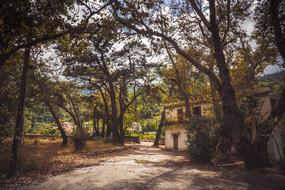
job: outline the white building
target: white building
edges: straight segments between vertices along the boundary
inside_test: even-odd
[[[183,105],[175,105],[177,106],[172,106],[165,108],[166,113],[165,132],[165,148],[170,149],[180,150],[182,151],[187,149],[187,143],[186,145],[187,137],[187,132],[185,118],[185,106]],[[205,103],[201,103],[199,104],[194,104],[196,105],[192,107],[192,114],[196,116],[208,117],[213,115],[212,112],[212,108],[211,104]]]
[[[129,129],[130,132],[133,133],[138,133],[142,132],[142,128],[141,124],[136,122],[132,122],[132,124],[130,128]]]
[[[188,145],[186,144],[187,138],[187,132],[185,119],[185,106],[182,104],[174,106],[168,107],[166,109],[165,138],[165,146],[167,149],[186,150]],[[252,115],[258,123],[261,123],[270,116],[271,111],[278,99],[278,95],[269,88],[259,88],[254,91],[254,95],[258,100],[258,105],[256,115]],[[272,161],[279,161],[284,158],[285,154],[285,124],[281,123],[277,126],[275,126],[267,144],[267,148],[269,159]],[[213,116],[212,106],[208,103],[199,103],[192,106],[192,115],[195,115],[205,117],[209,117]],[[253,130],[251,139],[255,139],[256,134],[254,128],[257,124],[252,124]]]

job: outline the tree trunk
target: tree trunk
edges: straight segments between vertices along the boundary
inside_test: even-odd
[[[16,122],[14,135],[13,137],[13,141],[11,153],[8,175],[10,177],[14,176],[16,174],[16,170],[17,166],[16,167],[19,146],[21,142],[23,129],[24,119],[23,117],[24,113],[25,101],[26,91],[27,77],[29,64],[30,54],[30,48],[26,48],[24,54],[23,71],[22,69],[21,83],[19,99],[18,106]]]
[[[114,86],[111,82],[109,83],[110,89],[110,97],[111,101],[112,115],[111,121],[112,125],[113,139],[113,143],[120,143],[120,135],[118,127],[117,108],[116,96]]]
[[[221,86],[218,90],[221,98],[222,104],[223,118],[222,116],[221,138],[217,152],[218,153],[217,158],[222,160],[217,161],[225,161],[230,160],[230,151],[232,143],[236,144],[240,144],[241,130],[241,124],[239,119],[239,115],[237,103],[234,89],[231,83],[231,79],[228,66],[225,60],[225,56],[223,50],[223,46],[220,38],[220,34],[216,18],[216,9],[215,1],[209,1],[210,19],[210,24],[209,29],[211,33],[212,37],[214,52],[215,59],[219,70],[219,75],[221,82]]]
[[[162,129],[165,124],[165,108],[162,113],[160,122],[158,128],[154,144],[155,147],[158,147],[159,145],[160,138],[161,136]]]
[[[256,140],[252,143],[251,140],[245,137],[242,140],[243,145],[241,146],[243,154],[242,153],[242,157],[245,163],[246,169],[250,170],[253,169],[257,169],[257,168],[270,166],[270,162],[268,156],[267,147],[267,143],[269,139],[267,134],[267,136],[262,135],[262,130],[260,129],[257,130]]]
[[[105,131],[106,119],[104,115],[102,119],[102,125],[101,136],[103,139],[105,135]]]
[[[282,58],[284,59],[282,60],[285,61],[285,37],[284,28],[283,30],[284,25],[282,26],[282,24],[284,17],[279,16],[282,14],[283,14],[281,10],[280,12],[280,4],[282,7],[282,1],[274,0],[270,0],[270,7],[271,24],[273,28],[275,40],[275,42]],[[284,61],[283,65],[285,64],[285,62]],[[284,9],[283,10],[284,12]]]
[[[97,125],[96,123],[97,127],[97,135],[99,138],[100,134],[100,126],[99,128],[100,122],[100,118],[97,118]]]
[[[110,136],[112,132],[112,128],[110,123],[108,120],[107,124],[106,137],[109,137]]]
[[[123,127],[124,118],[123,114],[124,113],[120,114],[118,121],[118,124],[120,132],[120,144],[124,144],[124,138],[125,134],[124,136],[125,133]]]
[[[102,127],[106,127],[104,126],[107,125],[106,134],[106,138],[110,136],[111,134],[112,129],[111,131],[110,121],[109,110],[109,109],[107,100],[104,93],[103,92],[101,88],[99,88],[100,93],[102,97],[104,104],[104,110],[105,114],[104,119],[105,123],[103,124],[106,124]]]
[[[124,100],[126,93],[125,95],[125,90],[123,85],[124,85],[124,78],[123,80],[123,84],[121,87],[120,85],[119,95],[119,99],[120,111],[118,121],[119,125],[117,126],[119,126],[120,136],[120,144],[124,144],[124,133],[125,133],[123,128],[124,122],[124,114],[126,109],[125,108],[125,104]]]
[[[276,44],[280,54],[283,60],[283,66],[285,66],[285,36],[284,29],[282,32],[282,21],[279,19],[283,17],[279,17],[280,11],[279,12],[281,1],[271,0],[270,1],[270,7],[271,25],[273,26],[275,41]],[[281,96],[277,104],[273,110],[271,114],[271,117],[274,118],[278,117],[280,118],[284,115],[285,111],[285,86],[282,91]]]
[[[212,80],[209,77],[210,85],[212,101],[212,105],[216,120],[219,122],[221,122],[222,115],[221,110],[221,106],[220,108],[219,101],[217,92],[216,88],[217,89],[214,84]],[[210,59],[209,62],[209,68],[213,73],[214,71],[214,65],[212,61]]]
[[[95,137],[95,136],[99,136],[99,127],[98,123],[99,119],[96,117],[96,113],[94,110],[93,115],[93,132],[92,136]]]
[[[229,82],[225,81],[222,85],[222,90],[221,88],[220,94],[222,105],[223,116],[222,117],[222,122],[220,132],[221,138],[220,136],[220,141],[218,146],[217,155],[217,159],[222,162],[230,160],[230,156],[231,148],[232,143],[236,144],[240,144],[240,139],[242,131],[241,130],[241,124],[239,119],[239,115],[238,108],[235,96],[235,92],[232,86]],[[220,74],[224,76],[225,73]],[[227,78],[229,77],[224,77]]]
[[[52,106],[49,102],[46,101],[45,103],[47,106],[57,126],[61,134],[62,139],[63,141],[62,140],[62,145],[65,146],[68,144],[68,138],[65,131],[64,130],[61,124],[60,120],[58,116],[54,110]]]
[[[189,96],[184,96],[185,107],[186,113],[186,121],[189,121],[191,119],[192,113],[191,115],[191,110]]]

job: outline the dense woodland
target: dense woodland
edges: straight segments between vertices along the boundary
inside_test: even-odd
[[[218,130],[218,141],[214,160],[221,162],[231,159],[231,146],[234,146],[247,169],[252,169],[267,166],[269,162],[266,151],[266,144],[275,126],[280,122],[284,122],[285,100],[284,80],[274,85],[262,78],[266,73],[266,68],[271,67],[283,69],[285,57],[285,0],[240,1],[222,0],[184,0],[180,1],[144,0],[121,1],[113,0],[92,1],[88,0],[68,0],[64,1],[50,0],[5,0],[0,2],[0,126],[1,140],[8,136],[13,136],[8,177],[16,174],[18,151],[21,147],[21,138],[23,134],[56,134],[61,136],[63,146],[68,143],[68,135],[62,126],[62,122],[71,122],[75,127],[76,131],[72,134],[76,149],[81,149],[90,137],[101,137],[107,139],[112,136],[112,143],[124,145],[124,138],[133,122],[141,123],[145,131],[158,131],[159,136],[163,132],[164,107],[179,101],[185,104],[187,121],[192,119],[191,100],[204,99],[212,103]],[[252,95],[254,88],[268,85],[281,95],[267,120],[260,124],[256,124],[256,136],[253,140],[248,135],[251,129],[245,122],[245,118],[253,114],[254,101]],[[56,126],[56,130],[49,127]]]

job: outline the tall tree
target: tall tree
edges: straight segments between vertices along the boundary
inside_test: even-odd
[[[96,20],[93,16],[99,14],[107,7],[111,4],[111,1],[106,2],[106,4],[100,5],[90,2],[71,0],[63,1],[59,2],[55,0],[46,1],[46,0],[33,1],[27,0],[8,0],[0,4],[0,9],[1,15],[0,19],[1,23],[0,31],[0,69],[9,58],[17,52],[22,49],[29,47],[48,43],[66,35],[76,35],[79,33],[84,33],[89,27],[90,20]],[[76,9],[81,9],[83,19],[77,15],[79,11]],[[31,37],[29,41],[25,40],[27,36]]]
[[[15,131],[13,136],[13,140],[11,152],[11,156],[9,166],[8,176],[10,177],[15,175],[17,166],[18,149],[22,139],[23,125],[24,118],[23,118],[25,103],[26,92],[27,80],[28,70],[30,58],[30,48],[26,48],[24,52],[23,71],[22,69],[21,83],[19,99],[17,113],[15,129]]]
[[[221,160],[229,159],[230,155],[230,147],[233,142],[236,146],[241,155],[247,145],[243,142],[244,130],[241,126],[236,98],[234,89],[232,85],[229,69],[229,62],[226,61],[225,48],[233,39],[231,34],[233,28],[240,27],[245,17],[248,13],[249,7],[251,2],[247,1],[238,2],[226,1],[220,1],[210,0],[209,2],[190,0],[190,1],[174,4],[168,12],[163,1],[151,1],[143,3],[125,1],[121,2],[118,1],[113,5],[115,18],[121,23],[130,29],[138,33],[146,36],[162,38],[164,40],[175,49],[177,53],[184,57],[188,62],[192,64],[201,72],[208,76],[217,90],[221,99],[223,114],[222,120],[223,130],[221,141],[219,148],[219,153]],[[202,49],[207,48],[209,52],[213,51],[216,66],[218,73],[212,71],[204,64],[198,60],[196,55],[184,49],[182,44],[189,43],[194,50],[194,43]],[[175,35],[178,31],[187,36],[183,39],[190,39],[185,42],[180,39]],[[167,14],[174,15],[171,19]],[[183,21],[178,20],[183,17]]]

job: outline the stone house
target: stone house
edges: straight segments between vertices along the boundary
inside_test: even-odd
[[[187,133],[185,117],[185,106],[181,103],[182,104],[178,104],[171,106],[167,106],[165,109],[165,119],[166,117],[165,126],[165,148],[168,149],[173,149],[182,151],[187,149],[187,145],[186,143],[187,137]],[[192,105],[191,109],[192,115],[204,117],[209,117],[213,116],[212,106],[210,103],[204,102],[198,102]]]
[[[182,150],[187,150],[187,145],[186,143],[187,139],[187,132],[185,118],[185,107],[183,103],[170,106],[165,108],[166,112],[165,131],[165,148],[169,149]],[[261,123],[270,116],[270,114],[279,97],[280,96],[271,89],[267,87],[259,88],[254,90],[253,94],[257,99],[257,109],[255,115],[252,116],[257,124]],[[277,126],[275,126],[267,144],[268,154],[271,161],[279,161],[284,159],[285,153],[285,123],[281,123]],[[199,103],[192,103],[192,115],[204,117],[212,117],[214,114],[212,108],[212,103],[201,102]],[[255,132],[254,128],[256,124],[252,124],[253,128],[252,139],[254,139]]]

